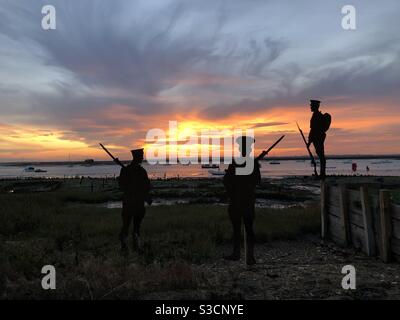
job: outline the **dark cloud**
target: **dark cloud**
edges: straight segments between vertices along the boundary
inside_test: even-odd
[[[262,111],[305,105],[310,98],[317,97],[328,103],[335,103],[338,107],[365,101],[393,100],[392,106],[399,101],[400,71],[399,22],[395,12],[397,1],[387,1],[388,10],[376,4],[362,4],[359,29],[353,33],[345,33],[340,27],[340,3],[327,4],[309,0],[294,4],[292,0],[276,2],[260,0],[250,1],[133,1],[127,0],[105,1],[90,0],[80,1],[51,0],[23,1],[3,0],[0,6],[0,44],[15,46],[15,52],[25,51],[26,55],[15,63],[34,64],[41,73],[35,78],[27,71],[14,67],[17,78],[13,84],[7,75],[0,78],[0,113],[5,117],[37,125],[50,125],[64,132],[65,137],[94,141],[101,134],[124,143],[115,128],[132,129],[133,134],[127,133],[127,139],[135,139],[146,131],[142,119],[195,112],[199,117],[218,120],[235,114],[248,115]],[[53,3],[57,9],[57,30],[46,32],[41,29],[41,6]],[[288,124],[284,121],[256,124],[254,128],[283,125]],[[2,61],[12,61],[12,54],[0,53]]]
[[[289,123],[285,122],[269,122],[265,123],[259,123],[255,124],[250,127],[254,129],[257,128],[271,127],[278,126],[286,125]]]

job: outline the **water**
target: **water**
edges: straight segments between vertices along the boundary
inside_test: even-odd
[[[36,165],[34,169],[41,169],[48,172],[24,172],[24,166],[12,165],[0,165],[0,178],[31,177],[79,177],[83,176],[98,177],[113,177],[119,175],[120,167],[116,165],[108,165],[95,165],[91,166],[79,165],[70,166],[66,165]],[[400,160],[394,160],[369,159],[367,160],[328,160],[327,167],[327,173],[331,175],[352,175],[352,162],[357,163],[358,167],[357,174],[363,175],[382,176],[400,176]],[[144,168],[148,171],[150,178],[169,178],[178,177],[185,178],[190,177],[194,178],[205,177],[218,177],[210,174],[208,169],[202,169],[200,165],[155,165],[143,164]],[[286,160],[274,165],[271,164],[267,161],[261,161],[261,172],[263,177],[275,177],[298,176],[311,175],[313,171],[309,161]],[[227,165],[221,165],[221,170],[227,169]],[[370,172],[365,171],[368,165]]]

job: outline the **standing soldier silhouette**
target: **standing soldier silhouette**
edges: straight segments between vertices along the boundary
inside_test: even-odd
[[[141,166],[144,156],[143,148],[137,149],[131,151],[133,158],[132,162],[128,166],[121,168],[119,179],[119,185],[124,194],[123,195],[122,222],[122,228],[120,234],[121,248],[122,252],[126,253],[128,249],[127,242],[126,243],[129,233],[129,229],[132,219],[133,221],[133,244],[134,250],[140,250],[140,227],[145,214],[145,202],[151,205],[151,199],[149,194],[150,190],[150,182],[146,170]]]
[[[233,228],[233,253],[229,256],[224,259],[235,261],[240,260],[241,229],[242,219],[245,227],[247,252],[246,261],[246,265],[253,265],[257,262],[254,257],[254,246],[255,236],[253,228],[253,224],[255,216],[255,188],[261,181],[261,176],[258,161],[253,158],[251,161],[254,161],[254,168],[251,174],[247,175],[237,175],[236,168],[246,166],[246,163],[239,165],[234,161],[228,168],[223,181],[229,197],[229,204],[228,211]],[[243,136],[236,140],[239,145],[242,158],[249,156],[255,141],[254,138]]]
[[[326,137],[326,132],[328,131],[331,124],[331,116],[328,114],[322,114],[319,109],[320,107],[321,101],[317,100],[310,100],[310,106],[313,113],[311,120],[310,128],[311,128],[308,141],[308,148],[312,143],[314,146],[317,154],[320,160],[320,175],[321,179],[325,179],[326,175],[326,163],[325,150],[324,145]]]

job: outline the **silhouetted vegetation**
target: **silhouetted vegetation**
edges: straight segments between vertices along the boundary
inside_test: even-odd
[[[115,191],[107,192],[99,190],[92,192],[65,187],[52,192],[25,194],[0,194],[0,298],[83,298],[87,299],[116,298],[139,298],[152,292],[174,290],[194,289],[202,283],[202,275],[193,271],[193,266],[220,259],[221,249],[230,241],[231,231],[225,205],[180,205],[149,207],[143,226],[143,251],[141,255],[131,252],[126,259],[120,255],[118,236],[120,225],[120,209],[110,209],[86,204],[108,200]],[[289,209],[257,209],[255,225],[258,243],[277,239],[293,239],[305,233],[317,233],[319,229],[319,211],[317,206],[309,208],[298,207]],[[41,268],[48,264],[54,265],[57,270],[57,291],[47,292],[41,289]]]

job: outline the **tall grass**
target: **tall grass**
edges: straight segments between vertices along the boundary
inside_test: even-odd
[[[118,238],[120,223],[120,209],[109,209],[92,206],[69,205],[70,193],[61,190],[52,193],[32,194],[0,194],[0,298],[83,298],[87,299],[112,298],[138,298],[145,294],[159,290],[179,290],[196,287],[198,282],[197,276],[192,269],[192,265],[204,263],[220,256],[220,246],[229,243],[231,236],[231,227],[225,206],[199,205],[182,205],[149,207],[143,224],[142,233],[144,241],[142,255],[131,254],[127,257],[120,256]],[[292,239],[305,233],[319,231],[319,219],[318,208],[292,208],[283,210],[275,209],[257,209],[255,227],[258,241],[263,242],[278,239]],[[58,271],[57,285],[59,289],[52,293],[40,290],[41,267],[48,264],[54,265]]]

